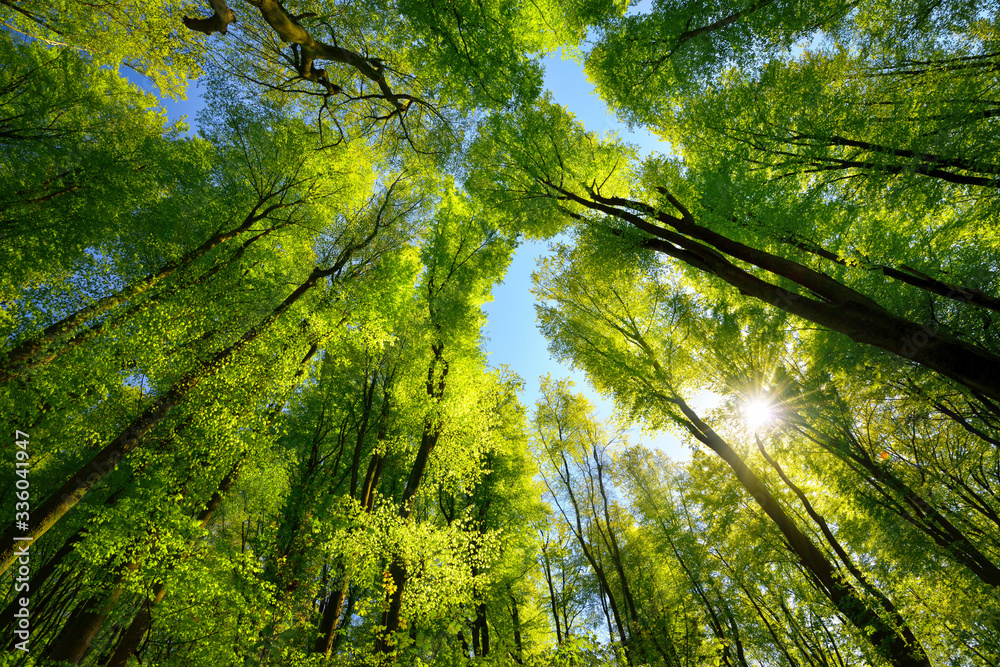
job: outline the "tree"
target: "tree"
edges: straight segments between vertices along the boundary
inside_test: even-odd
[[[542,399],[538,402],[535,415],[536,444],[546,485],[566,527],[575,539],[599,585],[599,595],[607,598],[619,640],[630,663],[640,664],[656,660],[668,665],[678,665],[699,653],[698,640],[690,640],[684,623],[672,617],[677,612],[674,604],[663,604],[668,592],[654,589],[646,598],[642,589],[650,584],[636,566],[641,561],[626,518],[627,514],[616,499],[610,470],[612,465],[610,449],[622,436],[621,432],[609,434],[593,419],[593,409],[583,397],[571,394],[569,385],[546,378],[542,384]]]
[[[659,119],[670,118],[679,106],[686,106],[689,94],[703,91],[735,71],[756,76],[761,65],[790,60],[793,46],[832,40],[836,48],[863,53],[871,61],[894,64],[923,59],[936,50],[989,52],[996,43],[996,26],[982,21],[974,4],[962,0],[929,4],[920,2],[886,3],[878,1],[859,3],[819,0],[808,2],[786,2],[782,0],[742,0],[702,3],[654,2],[647,11],[597,23],[600,34],[585,64],[600,93],[618,114],[631,121],[659,128]],[[942,35],[961,36],[951,41]]]
[[[698,221],[701,215],[714,222],[716,198],[698,192],[696,174],[682,175],[678,164],[655,158],[637,173],[636,188],[627,183],[629,151],[613,142],[603,142],[587,134],[553,104],[542,103],[536,114],[522,118],[516,126],[499,120],[481,144],[479,158],[496,160],[507,166],[507,172],[473,175],[469,187],[485,192],[513,193],[526,203],[518,215],[535,217],[534,224],[559,225],[558,219],[606,225],[610,234],[629,239],[633,245],[670,257],[692,270],[717,279],[744,294],[861,343],[877,347],[943,375],[992,400],[1000,397],[991,369],[1000,366],[1000,358],[988,346],[967,342],[943,328],[933,328],[893,312],[888,306],[821,271],[771,251],[764,243],[747,244]],[[673,193],[694,187],[691,199],[699,204],[693,211]],[[550,199],[549,205],[536,203],[540,199]],[[740,225],[740,215],[729,221]]]
[[[995,274],[997,28],[990,8],[967,0],[656,3],[632,7],[618,0],[375,2],[40,3],[0,1],[0,173],[10,185],[0,196],[0,408],[19,449],[0,466],[19,513],[2,538],[31,537],[31,576],[4,566],[5,665],[62,661],[86,665],[624,665],[995,665],[998,661],[1000,350],[991,334],[1000,305]],[[548,378],[530,419],[519,398],[520,378],[487,362],[483,307],[521,239],[557,237],[535,283],[540,325],[555,355],[585,371],[596,390],[615,401],[616,414],[603,422],[569,384]],[[675,154],[646,157],[614,137],[596,137],[543,96],[540,57],[558,50],[580,62],[618,116],[671,141]],[[206,88],[196,136],[165,120],[156,98],[125,80],[120,67],[141,73],[160,94],[180,96],[195,77]],[[636,430],[678,432],[692,447],[690,461],[674,462],[631,441]],[[31,657],[18,650],[20,596],[30,597]]]
[[[554,304],[543,312],[546,330],[566,353],[615,391],[617,400],[636,409],[662,411],[660,418],[674,421],[725,461],[742,485],[781,532],[788,545],[815,583],[841,614],[866,636],[875,651],[894,664],[930,664],[913,633],[888,599],[861,578],[854,585],[843,579],[837,567],[800,528],[775,496],[732,447],[695,413],[679,395],[671,370],[679,358],[669,354],[670,342],[651,337],[663,329],[660,312],[677,319],[682,311],[661,311],[662,305],[654,302],[630,307],[623,296],[628,290],[628,278],[616,285],[612,281],[580,280],[579,264],[571,279],[554,272],[540,279],[540,292]],[[622,374],[614,367],[631,369]],[[650,296],[658,293],[654,285]],[[869,593],[875,600],[865,601]]]

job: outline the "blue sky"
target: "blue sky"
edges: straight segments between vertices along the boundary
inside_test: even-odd
[[[525,381],[524,404],[531,409],[538,396],[539,377],[549,373],[556,378],[571,378],[596,406],[601,417],[609,417],[613,410],[611,402],[603,399],[591,388],[582,372],[574,371],[550,357],[545,339],[536,327],[534,299],[531,293],[531,274],[535,269],[539,258],[547,253],[547,242],[527,242],[519,248],[508,270],[505,280],[493,290],[494,301],[486,305],[489,322],[484,332],[489,339],[487,345],[492,366],[507,365]],[[670,152],[671,147],[644,130],[631,131],[611,114],[586,77],[581,65],[554,54],[545,59],[545,84],[557,102],[572,111],[588,130],[604,133],[615,132],[624,139],[638,146],[641,156],[653,152]],[[641,437],[646,444],[657,447],[676,460],[689,459],[688,447],[671,434]],[[636,430],[631,437],[634,442],[641,439]]]
[[[610,417],[613,409],[610,401],[603,399],[591,388],[582,372],[574,371],[550,357],[546,341],[536,327],[534,299],[531,293],[531,277],[539,258],[547,253],[547,242],[528,242],[519,248],[503,282],[493,289],[493,302],[486,305],[489,322],[483,333],[488,339],[486,346],[492,366],[507,365],[525,381],[523,402],[530,410],[538,397],[539,377],[549,374],[556,378],[570,378],[597,408],[601,418]],[[631,130],[611,114],[588,80],[581,65],[556,53],[545,59],[545,83],[556,101],[574,113],[587,129],[601,133],[615,132],[624,139],[638,146],[640,155],[656,152],[670,152],[671,146],[642,129]],[[689,459],[689,448],[669,433],[641,436],[636,428],[631,439],[659,448],[676,460]],[[164,106],[170,118],[175,121],[185,114],[191,125],[202,103],[197,85],[193,84],[185,101],[164,100]],[[699,395],[691,402],[697,409],[703,401]],[[132,80],[142,85],[147,82]]]

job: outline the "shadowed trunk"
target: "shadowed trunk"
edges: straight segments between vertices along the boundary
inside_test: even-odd
[[[48,658],[54,662],[64,661],[74,664],[78,664],[109,616],[121,595],[123,587],[122,581],[128,574],[138,569],[138,562],[131,561],[125,565],[119,567],[110,591],[106,596],[100,599],[91,599],[84,603],[84,607],[79,613],[75,613],[63,628],[58,638],[54,641]]]

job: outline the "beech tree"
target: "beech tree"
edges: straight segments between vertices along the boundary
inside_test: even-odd
[[[0,2],[0,315],[0,413],[18,448],[0,464],[6,507],[17,510],[0,532],[2,664],[159,665],[750,666],[995,666],[1000,660],[1000,383],[997,313],[997,6],[964,0],[656,3],[609,0],[302,2]],[[603,417],[568,381],[543,375],[539,396],[524,395],[525,379],[490,361],[484,306],[525,238],[552,242],[534,277],[539,328],[554,357],[582,371],[615,411]],[[544,93],[542,57],[556,53],[582,64],[598,95],[620,119],[669,142],[671,152],[645,155],[613,135],[596,136]],[[160,99],[189,95],[197,80],[202,102],[194,124],[168,122]],[[670,432],[691,450],[674,462],[644,439]],[[30,567],[14,560],[30,537]]]
[[[760,240],[752,245],[717,230],[717,203],[724,196],[700,191],[698,174],[681,175],[678,163],[654,157],[641,170],[629,166],[629,150],[614,141],[603,141],[586,133],[557,107],[543,101],[534,114],[521,117],[515,125],[499,120],[480,145],[480,159],[502,162],[506,170],[473,175],[469,185],[493,198],[515,196],[524,202],[513,215],[550,228],[579,220],[583,225],[605,223],[609,234],[630,239],[631,243],[671,258],[744,294],[863,344],[874,346],[937,372],[994,401],[1000,396],[993,371],[1000,359],[988,343],[967,342],[951,332],[896,313],[867,294],[810,265],[788,257],[788,250]],[[689,208],[680,192],[691,192],[691,206],[698,201],[699,208]],[[741,225],[741,215],[726,216],[727,223]],[[512,141],[515,133],[525,137],[521,144]],[[744,216],[762,215],[757,210]]]

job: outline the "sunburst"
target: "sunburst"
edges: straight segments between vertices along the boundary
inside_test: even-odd
[[[767,400],[762,398],[754,398],[743,405],[743,416],[746,423],[751,429],[756,429],[771,421],[774,416],[771,403]]]

